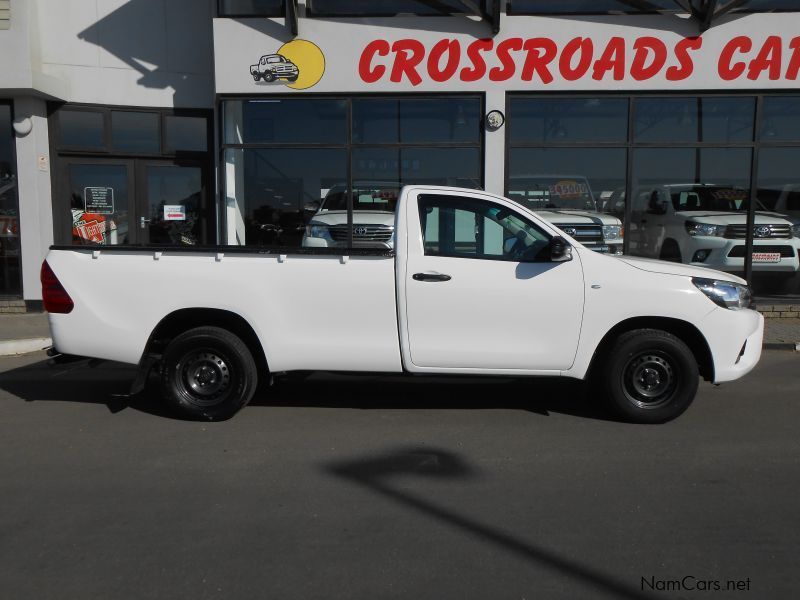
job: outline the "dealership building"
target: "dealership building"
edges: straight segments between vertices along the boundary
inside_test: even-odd
[[[392,213],[399,187],[408,183],[483,188],[537,211],[598,252],[634,254],[745,273],[760,296],[800,305],[800,0],[58,0],[0,0],[0,294],[4,310],[41,310],[40,265],[50,245],[141,245],[162,248],[231,244],[272,252],[346,252],[351,246],[383,252],[393,244]],[[456,241],[478,258],[470,215],[455,216]],[[341,214],[338,222],[314,220],[325,211]]]

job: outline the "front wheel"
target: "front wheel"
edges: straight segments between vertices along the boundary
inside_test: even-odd
[[[199,327],[182,333],[171,341],[164,352],[160,371],[162,394],[166,402],[181,415],[189,418],[214,421],[228,419],[248,403],[254,394],[257,384],[257,368],[251,352],[241,339],[227,330],[216,327]]]
[[[607,399],[612,409],[625,420],[640,423],[661,423],[674,419],[684,412],[694,400],[699,383],[699,371],[697,362],[692,352],[685,343],[675,336],[665,331],[650,329],[639,329],[622,334],[611,346],[603,374]]]
[[[267,71],[262,76],[264,81],[267,82],[273,82],[276,78],[275,74],[273,72]]]

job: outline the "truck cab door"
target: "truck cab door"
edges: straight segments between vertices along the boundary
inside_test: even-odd
[[[412,188],[399,217],[398,230],[407,232],[407,238],[398,244],[397,264],[399,311],[405,322],[401,324],[401,342],[406,368],[411,371],[550,372],[568,369],[573,363],[579,339],[584,305],[584,283],[581,262],[577,252],[570,261],[554,262],[550,260],[550,241],[554,234],[518,209],[514,203],[479,193]]]

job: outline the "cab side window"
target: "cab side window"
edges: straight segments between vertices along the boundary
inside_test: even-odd
[[[425,255],[522,262],[543,260],[548,256],[545,251],[549,244],[549,236],[537,226],[524,217],[502,206],[486,201],[470,198],[454,196],[424,195],[419,198],[419,211],[423,236]]]

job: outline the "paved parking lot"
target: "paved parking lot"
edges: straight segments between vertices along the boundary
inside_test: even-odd
[[[800,476],[800,356],[794,352],[767,352],[757,371],[744,380],[717,388],[703,383],[694,406],[679,420],[659,427],[614,423],[582,396],[580,386],[567,382],[477,379],[459,380],[316,375],[308,379],[281,381],[230,422],[211,424],[178,421],[165,414],[151,393],[129,402],[110,396],[125,389],[133,371],[120,365],[47,367],[41,355],[0,359],[0,587],[3,597],[15,599],[394,598],[787,598],[797,596],[800,574],[797,565]],[[719,582],[721,591],[702,591],[705,583]],[[723,591],[730,579],[740,591]]]

